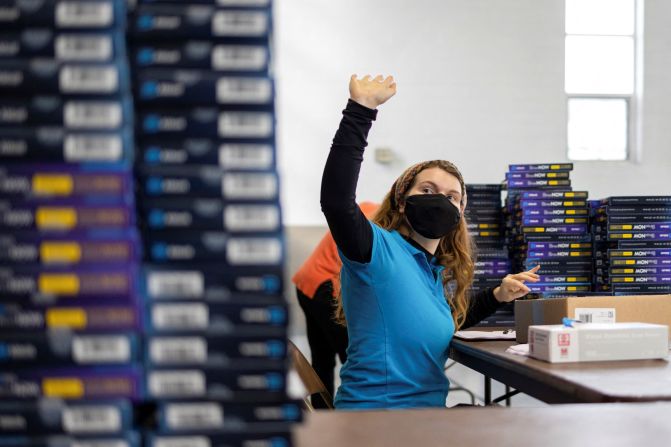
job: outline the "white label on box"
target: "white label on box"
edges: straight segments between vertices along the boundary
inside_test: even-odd
[[[151,361],[157,364],[164,364],[205,363],[207,359],[207,343],[205,339],[201,337],[156,337],[151,339],[149,348]]]
[[[55,51],[56,58],[60,60],[77,61],[108,61],[112,59],[112,41],[110,36],[100,35],[63,35],[56,38]]]
[[[104,363],[129,363],[131,354],[130,340],[124,335],[101,335],[99,336],[87,335],[75,336],[73,340],[73,357],[76,362],[81,364]]]
[[[272,136],[273,126],[273,119],[271,114],[260,112],[224,112],[219,115],[218,126],[218,132],[220,137],[225,138],[266,138]]]
[[[223,408],[217,403],[177,403],[165,405],[165,416],[167,425],[169,429],[178,430],[196,430],[221,428],[224,422],[224,417]]]
[[[70,101],[65,104],[64,111],[64,122],[66,127],[81,129],[115,129],[121,126],[122,120],[122,109],[120,103],[111,101]]]
[[[232,205],[226,207],[224,211],[224,223],[227,230],[232,231],[271,231],[279,228],[279,211],[276,205]]]
[[[222,193],[225,199],[274,199],[277,195],[277,180],[273,173],[225,173],[222,180]]]
[[[59,75],[59,85],[62,93],[94,93],[98,94],[115,93],[118,88],[119,78],[118,68],[112,66],[64,66]]]
[[[148,275],[148,289],[150,297],[155,298],[201,298],[204,294],[204,277],[202,273],[198,271],[161,271],[159,272],[150,272]]]
[[[117,135],[70,135],[66,137],[64,144],[64,158],[69,162],[83,162],[87,161],[96,162],[111,162],[120,160],[123,152],[121,137]]]
[[[57,27],[103,27],[110,26],[113,22],[113,10],[111,2],[66,1],[62,1],[56,7],[56,23]]]
[[[151,372],[149,376],[149,389],[152,397],[191,397],[204,395],[206,390],[206,380],[203,372],[198,370],[181,370],[177,371],[159,371]]]
[[[262,36],[266,34],[268,29],[268,17],[265,12],[243,11],[219,11],[214,14],[212,21],[212,32],[214,36],[236,36],[243,37]]]
[[[122,419],[119,409],[113,406],[92,406],[88,405],[84,407],[65,408],[62,414],[62,427],[65,432],[74,434],[83,433],[116,433],[122,429]]]
[[[158,437],[154,438],[153,446],[156,447],[212,447],[209,439],[205,437],[199,436],[184,436],[182,437]]]
[[[220,166],[231,169],[267,169],[272,167],[273,159],[273,149],[271,145],[255,144],[222,144],[219,149],[219,162]]]
[[[216,70],[259,70],[265,67],[268,56],[265,47],[259,46],[254,46],[242,45],[238,46],[230,45],[216,45],[213,49],[211,55],[211,61],[212,67]]]
[[[166,330],[170,329],[177,330],[202,329],[206,329],[209,323],[209,311],[207,305],[200,303],[192,304],[162,304],[154,305],[152,309],[152,320],[154,328],[158,330]]]
[[[128,443],[124,440],[116,440],[112,439],[110,440],[83,440],[73,441],[68,447],[130,447]]]
[[[576,308],[575,310],[574,319],[579,320],[584,323],[616,323],[616,308]]]
[[[272,98],[272,87],[269,79],[261,78],[236,78],[224,77],[217,80],[216,90],[217,102],[223,104],[231,103],[260,104],[268,103]]]
[[[240,238],[238,239],[232,239],[228,241],[227,250],[227,261],[233,265],[248,265],[257,264],[268,265],[280,263],[282,252],[281,242],[277,239],[257,238]]]

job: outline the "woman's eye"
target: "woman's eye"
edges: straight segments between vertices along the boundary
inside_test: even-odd
[[[424,189],[423,187],[423,192],[425,193],[429,193],[429,194],[433,192],[431,188],[425,187]]]

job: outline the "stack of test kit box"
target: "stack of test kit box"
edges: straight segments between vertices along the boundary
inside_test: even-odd
[[[671,196],[617,196],[590,202],[592,218],[592,230],[596,242],[595,253],[595,289],[600,292],[608,292],[618,295],[671,293]]]
[[[469,233],[475,246],[474,256],[475,260],[474,278],[471,293],[477,293],[489,288],[497,287],[504,276],[511,272],[510,264],[507,247],[505,245],[504,222],[501,201],[502,186],[498,184],[467,184],[466,189],[468,198],[465,213]],[[496,313],[479,323],[478,326],[494,326],[498,327],[514,325],[513,305],[506,305],[499,308]]]
[[[532,292],[545,296],[566,294],[587,293],[592,292],[593,260],[593,242],[588,227],[589,210],[587,202],[587,191],[572,191],[570,176],[573,164],[551,164],[510,165],[506,178],[507,189],[506,210],[508,225],[508,241],[514,272],[524,271],[539,265],[540,282],[527,284]]]
[[[156,405],[156,426],[146,439],[147,446],[200,444],[204,440],[213,445],[290,445],[290,425],[301,418],[300,407],[286,396],[288,314],[283,292],[284,250],[275,146],[275,97],[270,60],[272,12],[270,0],[162,1],[139,0],[131,19],[130,33],[136,106],[138,156],[136,166],[139,185],[138,205],[145,249],[146,345],[146,386],[149,401]]]
[[[133,403],[142,398],[141,348],[138,291],[138,239],[136,230],[132,162],[132,105],[124,35],[126,11],[124,1],[104,0],[35,1],[10,0],[2,2],[0,18],[0,369],[0,438],[19,440],[26,445],[43,445],[58,441],[81,445],[100,442],[129,446],[139,445],[140,438],[133,426]]]

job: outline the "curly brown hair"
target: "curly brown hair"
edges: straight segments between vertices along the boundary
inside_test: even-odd
[[[469,305],[469,289],[473,280],[474,270],[473,254],[474,250],[472,240],[469,234],[463,214],[455,230],[441,239],[435,254],[436,259],[439,264],[445,267],[442,278],[445,294],[450,305],[456,330],[462,326],[465,320]],[[425,169],[437,167],[456,177],[460,181],[462,198],[461,204],[465,207],[467,200],[465,184],[462,175],[456,166],[450,162],[443,160],[431,160],[411,166],[396,180],[385,197],[372,220],[378,226],[389,231],[396,230],[405,236],[410,236],[411,228],[404,213],[400,211],[399,207],[405,200],[407,192],[413,187],[417,175]],[[346,326],[346,320],[343,308],[341,293],[336,298],[335,322]],[[454,280],[456,284],[456,288],[452,293],[447,284]]]

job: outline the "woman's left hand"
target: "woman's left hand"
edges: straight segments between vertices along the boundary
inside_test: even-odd
[[[540,269],[540,265],[530,270],[520,273],[507,275],[502,281],[501,285],[495,288],[493,292],[496,299],[500,302],[509,302],[526,295],[531,290],[523,283],[526,281],[535,282],[539,282],[539,276],[536,272]]]

